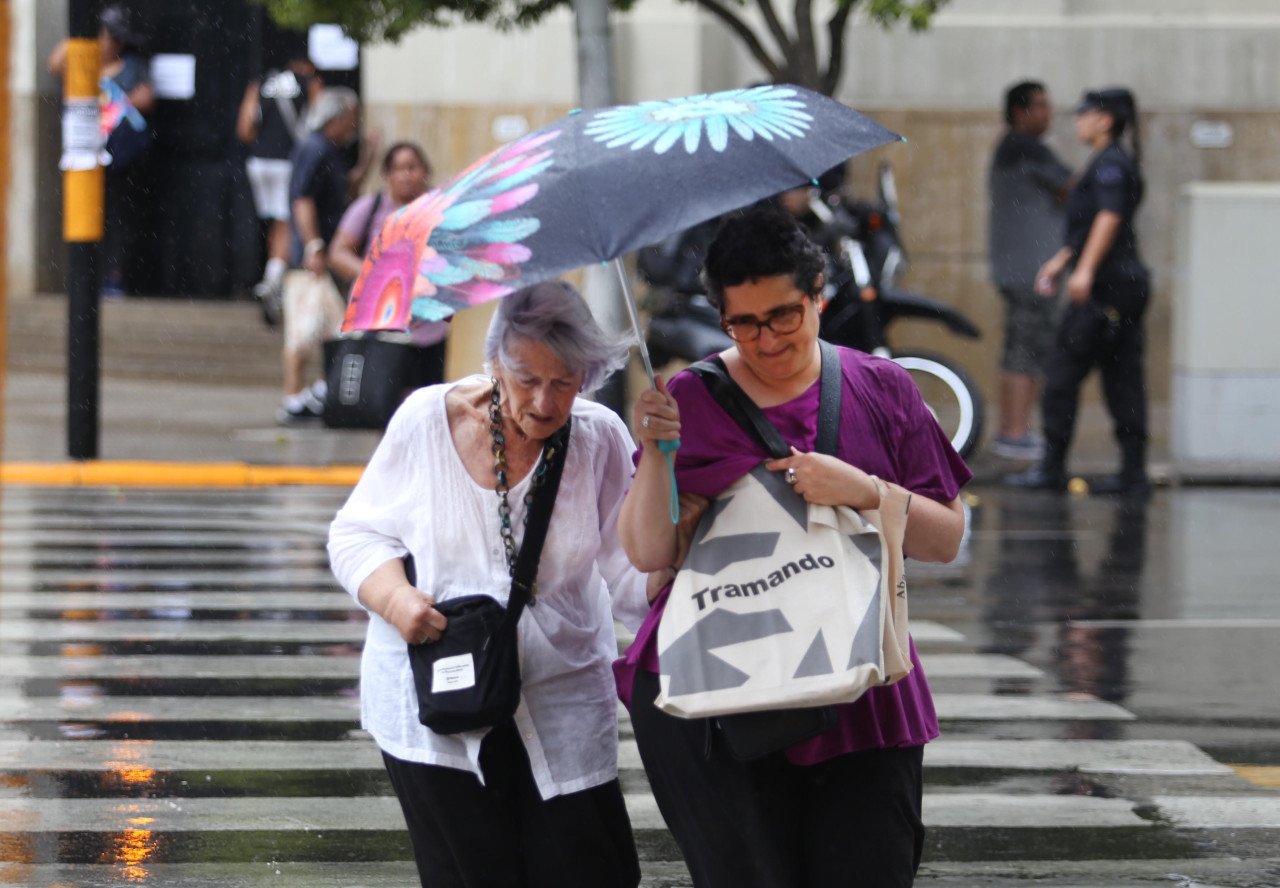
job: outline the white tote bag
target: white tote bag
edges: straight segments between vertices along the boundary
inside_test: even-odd
[[[661,689],[655,705],[670,714],[690,718],[852,702],[872,686],[896,682],[910,671],[906,591],[901,550],[909,493],[880,481],[880,509],[861,511],[807,504],[781,476],[761,463],[718,496],[700,522],[688,555],[670,593],[658,631]]]

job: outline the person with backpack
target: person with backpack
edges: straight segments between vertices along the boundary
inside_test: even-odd
[[[105,168],[104,201],[104,227],[102,249],[103,278],[101,292],[102,298],[119,299],[126,295],[130,287],[128,274],[139,233],[139,209],[149,197],[148,178],[143,160],[153,138],[146,118],[155,108],[156,96],[150,76],[150,65],[142,50],[144,36],[126,7],[113,3],[101,10],[98,42],[100,50],[100,135],[103,141],[100,161]],[[62,40],[52,51],[47,61],[48,70],[59,76],[66,74],[67,40]]]
[[[359,275],[366,255],[387,219],[395,212],[425,193],[430,187],[431,165],[422,148],[414,142],[402,141],[392,144],[383,157],[382,170],[385,186],[381,191],[358,198],[344,213],[328,250],[329,266],[336,276],[350,285]],[[396,403],[415,388],[444,382],[445,338],[450,326],[446,321],[416,325],[410,332],[409,342],[402,346],[412,351],[402,365],[403,377],[397,381],[401,388]]]
[[[247,86],[239,111],[236,128],[237,138],[250,147],[246,170],[258,216],[267,223],[267,260],[262,280],[253,287],[253,294],[260,302],[265,322],[273,328],[280,321],[282,284],[289,266],[290,222],[289,185],[292,167],[289,158],[296,145],[309,135],[306,123],[309,106],[324,86],[306,52],[299,52],[281,69],[270,69]]]

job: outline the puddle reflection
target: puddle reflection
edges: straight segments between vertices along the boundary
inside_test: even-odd
[[[1093,620],[1127,621],[1141,618],[1141,587],[1146,568],[1149,502],[1144,498],[1081,505],[1067,496],[1009,496],[999,501],[995,530],[999,541],[993,568],[987,580],[983,621],[991,632],[986,651],[1035,661],[1049,669],[1058,683],[1051,691],[1089,696],[1123,705],[1131,692],[1129,670],[1131,627],[1086,625]],[[1080,722],[1069,729],[1070,736],[1083,739],[1104,739],[1121,736],[1122,726],[1103,722]],[[1078,509],[1086,509],[1088,532],[1080,531]],[[1024,686],[998,688],[1005,693],[1026,691]]]

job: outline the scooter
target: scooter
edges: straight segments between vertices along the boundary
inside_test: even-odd
[[[814,188],[809,197],[809,226],[828,254],[824,291],[826,302],[819,333],[825,340],[892,359],[910,373],[931,411],[961,456],[968,457],[980,443],[985,413],[981,392],[969,374],[946,358],[928,352],[891,350],[884,332],[897,318],[912,317],[941,322],[956,335],[977,339],[981,333],[969,319],[951,307],[894,285],[908,264],[898,234],[900,220],[893,171],[887,164],[881,166],[878,203],[851,203],[834,195],[824,200]],[[638,267],[652,288],[645,304],[651,316],[647,342],[655,366],[676,359],[692,362],[732,346],[732,340],[721,330],[719,313],[707,300],[698,277],[702,253],[714,232],[714,225],[704,225],[642,252]]]

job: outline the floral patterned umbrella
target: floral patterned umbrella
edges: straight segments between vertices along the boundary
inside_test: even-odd
[[[342,330],[405,330],[416,324],[442,320],[455,312],[586,265],[612,260],[711,218],[811,180],[856,154],[900,137],[834,100],[793,85],[766,86],[575,112],[494,151],[389,218],[371,246],[352,293]]]

